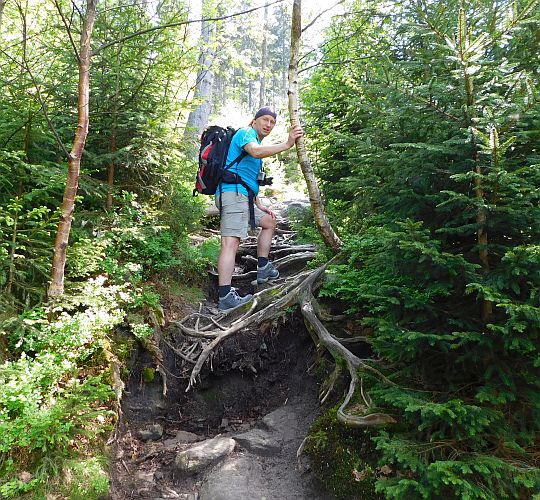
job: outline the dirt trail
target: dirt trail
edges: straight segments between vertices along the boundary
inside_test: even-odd
[[[164,357],[162,373],[155,372],[156,362],[148,351],[141,349],[132,356],[131,373],[123,403],[123,416],[118,435],[113,463],[111,497],[115,499],[142,498],[156,499],[175,498],[194,500],[285,500],[296,499],[325,500],[329,498],[315,481],[304,456],[297,457],[297,452],[311,424],[319,413],[318,386],[309,368],[313,365],[314,351],[313,343],[300,317],[294,313],[285,324],[272,324],[256,331],[242,331],[223,342],[207,363],[196,386],[186,393],[191,366],[178,353],[187,353],[186,340],[174,326],[163,332],[160,347]],[[194,474],[179,470],[178,457],[184,449],[215,443],[233,442],[234,450],[221,456]],[[245,275],[239,286],[248,292],[254,264],[248,257],[242,259],[236,274]],[[210,292],[210,300],[202,305],[200,312],[210,315],[217,312]],[[248,243],[239,256],[251,254],[253,249]],[[163,377],[166,377],[167,395],[163,394]],[[295,269],[287,269],[281,274],[290,274]],[[284,244],[278,244],[274,247],[283,250]],[[290,238],[290,233],[284,231],[285,239]],[[270,257],[277,260],[279,254]]]

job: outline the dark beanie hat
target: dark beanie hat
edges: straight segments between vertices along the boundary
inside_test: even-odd
[[[269,107],[266,106],[259,109],[256,113],[254,118],[256,119],[262,116],[267,115],[271,116],[275,119],[277,118],[277,114]]]

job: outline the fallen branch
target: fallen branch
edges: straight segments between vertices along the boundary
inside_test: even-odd
[[[219,334],[214,331],[207,332],[204,328],[197,330],[188,327],[183,325],[181,321],[176,321],[172,320],[174,321],[170,321],[170,325],[176,326],[186,335],[194,337],[198,337],[210,339],[214,338]]]
[[[163,343],[172,351],[183,360],[192,364],[196,364],[196,359],[191,358],[188,354],[184,353],[180,350],[171,345],[170,343],[163,339],[162,338]]]

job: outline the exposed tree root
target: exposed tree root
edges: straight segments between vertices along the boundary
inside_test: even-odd
[[[109,349],[104,349],[104,354],[106,358],[110,365],[111,373],[112,385],[116,398],[117,411],[120,416],[122,412],[121,407],[121,401],[125,385],[122,379],[121,375],[121,371],[122,365],[120,361],[115,354],[113,354]]]
[[[279,282],[257,292],[249,303],[228,314],[212,314],[212,307],[208,314],[202,314],[202,309],[174,323],[186,337],[185,345],[178,348],[166,342],[167,346],[184,361],[193,365],[186,391],[194,387],[205,363],[209,362],[212,370],[212,359],[219,345],[229,338],[242,331],[256,331],[264,325],[268,324],[285,315],[290,307],[300,307],[305,322],[315,342],[331,354],[336,364],[333,372],[321,390],[320,399],[323,404],[333,391],[336,382],[342,374],[342,367],[347,366],[350,379],[348,392],[338,410],[337,417],[345,426],[360,427],[390,424],[395,422],[393,417],[384,413],[374,412],[372,400],[363,388],[362,373],[368,372],[388,384],[395,385],[371,364],[353,354],[345,345],[357,342],[369,342],[368,338],[361,336],[350,338],[337,338],[328,331],[320,319],[334,321],[343,317],[333,316],[324,311],[313,295],[313,291],[321,284],[325,271],[329,265],[342,259],[339,255],[324,265],[312,270],[305,270],[284,278],[280,278]],[[298,245],[296,254],[291,245],[283,245],[283,257],[272,261],[277,268],[295,263],[306,262],[314,257],[313,250]],[[246,252],[243,259],[255,263],[256,259]],[[237,277],[254,276],[253,271]],[[354,396],[360,403],[350,404]],[[248,247],[254,247],[254,243],[248,243]],[[351,404],[355,410],[348,408]]]
[[[345,411],[354,394],[359,380],[358,371],[368,371],[387,383],[395,385],[377,370],[356,356],[340,343],[335,337],[331,335],[315,313],[311,303],[312,299],[311,290],[307,289],[301,303],[301,310],[308,328],[313,332],[334,358],[338,365],[343,359],[347,366],[351,379],[347,396],[339,408],[337,414],[338,420],[349,427],[361,427],[382,425],[396,422],[394,418],[384,413],[373,413],[362,416],[354,415]],[[360,393],[362,400],[361,408],[363,413],[368,413],[373,405],[371,399],[368,394],[364,393],[362,386],[362,379],[360,379]],[[333,376],[334,380],[330,386],[324,398],[328,397],[337,376],[335,370]]]

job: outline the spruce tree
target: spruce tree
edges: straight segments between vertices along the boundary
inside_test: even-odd
[[[348,208],[341,216],[341,224],[349,230],[349,263],[333,269],[340,279],[331,281],[323,293],[345,300],[351,313],[357,314],[387,375],[396,385],[370,380],[370,395],[381,408],[395,417],[399,424],[377,432],[375,439],[383,463],[394,471],[386,481],[379,480],[376,488],[390,498],[525,498],[540,488],[537,453],[540,420],[540,364],[538,356],[540,317],[540,200],[537,132],[539,78],[528,52],[537,50],[530,33],[538,33],[539,14],[535,3],[482,2],[437,4],[411,3],[369,12],[358,4],[358,13],[336,23],[327,35],[326,65],[314,74],[309,99],[312,123],[323,124],[323,133],[312,144],[319,152],[319,171],[326,195],[334,206]]]

